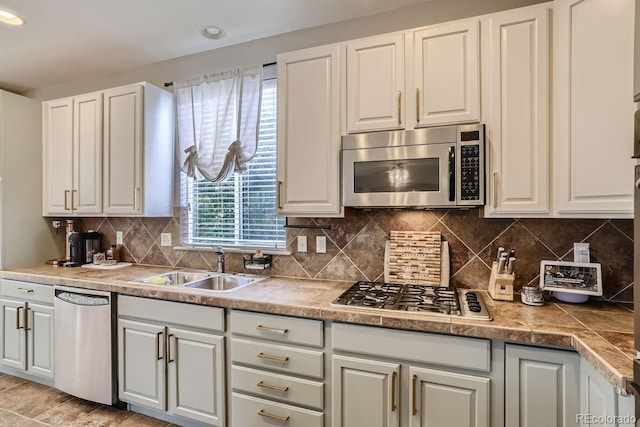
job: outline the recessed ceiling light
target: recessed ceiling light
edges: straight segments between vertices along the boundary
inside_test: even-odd
[[[12,13],[5,10],[0,9],[0,22],[2,22],[10,25],[19,26],[23,25],[27,22],[26,21],[20,17]]]
[[[226,32],[222,29],[218,27],[214,26],[207,26],[203,28],[202,27],[201,34],[205,37],[211,39],[218,40],[223,38],[226,36]]]

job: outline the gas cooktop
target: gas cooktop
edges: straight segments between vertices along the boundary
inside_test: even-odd
[[[491,320],[490,314],[484,302],[481,294],[475,291],[466,289],[457,289],[446,287],[437,287],[425,285],[409,285],[358,281],[330,304],[335,305],[344,305],[352,307],[381,309],[451,316],[463,316],[481,320]]]

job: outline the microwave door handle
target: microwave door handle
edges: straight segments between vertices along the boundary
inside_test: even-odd
[[[453,147],[449,147],[448,163],[449,171],[449,201],[454,203],[456,199],[455,196],[456,192],[455,167],[455,147],[451,146]]]

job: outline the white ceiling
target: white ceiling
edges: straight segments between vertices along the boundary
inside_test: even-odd
[[[12,27],[0,23],[0,88],[20,92],[99,75],[106,75],[156,62],[296,30],[383,12],[422,3],[429,0],[98,0],[0,0],[0,7],[23,17],[27,24],[21,27]],[[201,28],[208,25],[223,27],[227,34],[225,39],[216,41],[205,38],[200,34]]]

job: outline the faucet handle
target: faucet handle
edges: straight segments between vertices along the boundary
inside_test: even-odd
[[[213,249],[217,255],[220,255],[224,254],[224,248],[220,246],[215,246]]]

